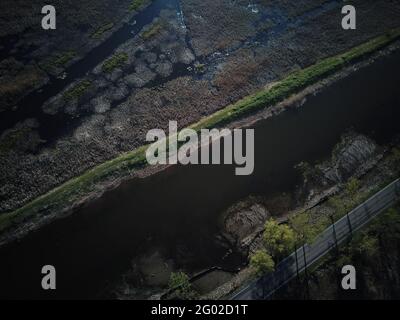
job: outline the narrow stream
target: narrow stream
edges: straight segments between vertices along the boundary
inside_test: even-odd
[[[176,268],[182,268],[192,273],[213,266],[219,266],[233,269],[243,263],[242,257],[236,252],[226,256],[227,247],[215,238],[218,233],[218,219],[221,212],[233,203],[250,194],[267,194],[293,190],[299,181],[299,173],[292,167],[302,161],[313,162],[327,158],[342,134],[349,128],[367,134],[380,143],[388,142],[399,131],[400,99],[398,88],[400,81],[400,51],[376,62],[327,88],[315,96],[311,96],[301,108],[287,111],[279,116],[258,122],[255,126],[255,173],[247,177],[235,177],[233,166],[177,166],[145,179],[135,179],[126,183],[97,200],[73,213],[70,217],[58,221],[1,250],[0,255],[0,298],[93,298],[104,292],[104,288],[129,269],[132,259],[156,248],[166,258],[174,260]],[[51,264],[57,268],[57,290],[50,292],[41,291],[41,266]]]

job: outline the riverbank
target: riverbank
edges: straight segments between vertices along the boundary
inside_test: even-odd
[[[92,199],[99,197],[104,191],[114,188],[119,185],[121,181],[137,175],[137,171],[145,166],[145,155],[146,145],[103,164],[68,182],[19,209],[13,212],[0,215],[0,228],[3,232],[2,239],[3,244],[16,237],[21,237],[30,231],[39,227],[68,212],[73,208],[81,205]],[[399,37],[400,31],[396,29],[335,57],[325,59],[310,67],[293,73],[270,88],[265,89],[221,110],[210,116],[194,124],[190,127],[196,130],[207,127],[217,127],[266,107],[271,106],[298,92],[308,86],[314,84],[333,73],[345,68],[391,43]],[[5,230],[12,230],[6,234]]]
[[[267,219],[273,218],[281,223],[289,224],[292,228],[299,227],[307,231],[307,242],[312,242],[314,237],[331,224],[330,216],[337,220],[394,180],[400,176],[400,140],[398,135],[390,144],[380,146],[368,138],[350,131],[342,137],[342,141],[334,148],[330,159],[316,165],[302,164],[303,179],[301,183],[293,192],[286,194],[268,195],[264,197],[250,197],[233,205],[225,214],[222,224],[228,238],[245,254],[249,257],[255,252],[263,247],[263,225]],[[211,292],[203,294],[202,298],[213,300],[227,298],[246,284],[255,279],[256,275],[250,266],[246,266],[231,279]],[[232,230],[230,221],[245,221],[245,230],[237,227],[236,222]],[[298,299],[302,297],[299,291],[291,292],[293,298]],[[335,266],[325,262],[324,268],[331,271]],[[257,212],[267,212],[260,220]],[[314,291],[319,288],[313,279]]]

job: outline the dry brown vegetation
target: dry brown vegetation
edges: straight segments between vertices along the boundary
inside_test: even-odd
[[[192,44],[195,50],[198,55],[207,55],[215,51],[224,49],[247,38],[256,32],[251,24],[256,20],[256,16],[242,6],[232,5],[231,0],[210,1],[182,0],[183,9],[187,17],[187,22],[192,38]]]

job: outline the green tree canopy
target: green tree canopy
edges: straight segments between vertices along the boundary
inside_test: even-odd
[[[319,233],[320,234],[328,225],[329,227],[330,222],[328,217],[324,215],[320,215],[316,217],[312,216],[309,212],[304,212],[295,215],[291,217],[289,221],[291,226],[295,233],[296,239],[298,244],[301,245],[305,243],[312,243]]]
[[[268,253],[275,258],[278,258],[285,254],[286,254],[293,250],[295,242],[295,234],[293,230],[287,225],[281,225],[276,221],[271,219],[266,222],[263,237],[264,241],[264,245]]]
[[[259,250],[254,253],[251,257],[250,260],[250,264],[257,274],[259,275],[267,273],[273,272],[275,268],[275,264],[272,258],[267,252],[265,249],[263,250]]]

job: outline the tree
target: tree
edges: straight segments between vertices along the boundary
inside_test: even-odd
[[[295,233],[297,243],[301,245],[305,243],[312,243],[317,236],[327,227],[330,223],[327,217],[323,215],[313,216],[308,212],[304,212],[295,215],[289,219],[290,226],[291,226]]]
[[[295,242],[295,234],[293,230],[287,225],[281,225],[276,221],[271,219],[266,222],[263,236],[264,240],[264,245],[268,253],[276,259],[289,252],[293,249]]]
[[[272,258],[267,252],[264,248],[263,250],[259,250],[254,253],[251,257],[250,260],[250,264],[251,266],[255,271],[257,275],[261,275],[267,273],[273,272],[275,268],[275,264]]]
[[[296,239],[299,244],[303,244],[307,242],[311,242],[311,241],[314,237],[315,233],[312,227],[310,219],[310,214],[309,214],[305,212],[304,213],[300,213],[290,218],[289,222],[296,234]]]
[[[184,300],[189,300],[194,298],[195,297],[195,293],[192,288],[189,279],[188,275],[187,275],[183,272],[172,272],[170,276],[169,282],[168,284],[169,290],[173,291],[173,293],[176,297],[177,299]]]

